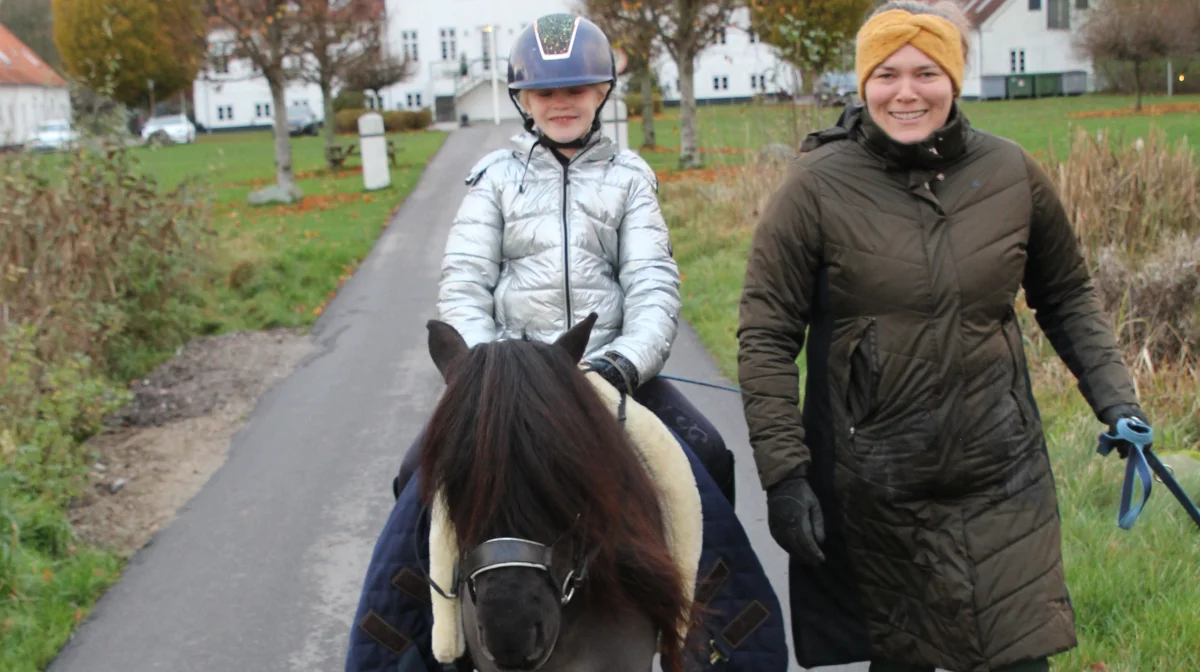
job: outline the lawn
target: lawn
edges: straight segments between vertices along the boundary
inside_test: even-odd
[[[1034,389],[1046,426],[1060,500],[1066,573],[1077,620],[1079,647],[1051,660],[1055,670],[1075,672],[1162,672],[1200,669],[1200,581],[1200,535],[1166,488],[1157,482],[1149,504],[1131,532],[1116,527],[1118,499],[1125,462],[1095,457],[1096,435],[1102,428],[1084,403],[1071,378],[1031,323],[1025,325],[1031,360],[1050,373],[1037,376]],[[660,176],[660,197],[683,279],[684,315],[728,378],[736,382],[737,312],[750,236],[761,205],[775,187],[779,172],[748,167],[736,169],[754,149],[789,138],[790,111],[781,105],[700,108],[700,144],[707,149],[705,170],[677,172],[678,116],[670,113],[656,122],[659,144],[671,148],[666,152],[642,152]],[[964,103],[964,109],[977,127],[1015,140],[1040,157],[1052,144],[1060,157],[1066,156],[1066,135],[1071,126],[1122,133],[1127,142],[1158,127],[1171,139],[1200,139],[1200,114],[1075,119],[1067,116],[1078,111],[1132,108],[1131,97],[1091,96],[1042,100]],[[1200,446],[1200,383],[1193,372],[1160,373],[1139,379],[1142,394],[1162,401],[1174,391],[1175,400],[1149,406],[1160,453]],[[1200,474],[1193,471],[1179,478],[1194,500],[1200,500]],[[641,138],[640,122],[632,120],[630,134],[633,145]],[[1175,97],[1169,101],[1200,103],[1200,96]],[[826,110],[830,123],[841,110]],[[1149,97],[1145,104],[1169,102]]]
[[[350,158],[342,169],[332,173],[324,167],[322,138],[292,138],[293,167],[305,199],[293,205],[249,206],[246,195],[275,181],[271,132],[201,135],[195,144],[136,150],[144,166],[167,189],[191,180],[212,200],[215,276],[203,294],[201,333],[211,334],[244,329],[255,330],[309,325],[369,251],[391,215],[415,185],[432,155],[439,149],[447,134],[441,131],[389,134],[397,149],[396,165],[390,169],[392,185],[384,189],[365,193],[358,156]],[[128,371],[144,369],[160,360],[164,353],[130,352],[121,368]]]
[[[1146,134],[1152,125],[1159,127],[1171,138],[1190,136],[1193,145],[1200,136],[1200,96],[1146,96],[1144,105],[1168,103],[1193,103],[1197,108],[1190,113],[1104,118],[1069,118],[1070,113],[1115,109],[1132,109],[1135,100],[1130,96],[1089,95],[1031,100],[992,101],[963,101],[962,108],[974,127],[1018,141],[1032,153],[1045,152],[1052,144],[1057,152],[1065,152],[1068,133],[1073,126],[1093,131],[1104,127],[1130,138]],[[735,165],[744,163],[744,150],[755,150],[771,143],[790,143],[792,136],[792,112],[790,104],[761,104],[700,106],[698,110],[697,136],[708,166]],[[676,168],[679,143],[679,108],[669,108],[655,120],[656,142],[663,149],[642,154],[656,170],[668,171]],[[636,147],[642,141],[642,124],[640,118],[631,118],[629,124],[630,143]],[[841,108],[827,108],[820,111],[822,125],[831,125],[841,113]],[[803,130],[806,110],[798,107],[797,116]]]

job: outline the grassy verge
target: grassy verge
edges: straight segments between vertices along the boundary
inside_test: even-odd
[[[1066,151],[1071,128],[1093,131],[1106,128],[1113,137],[1129,139],[1148,134],[1151,127],[1161,129],[1170,140],[1177,140],[1189,134],[1194,147],[1200,134],[1196,121],[1200,107],[1200,96],[1149,96],[1144,101],[1147,106],[1170,104],[1178,110],[1170,113],[1106,117],[1078,117],[1074,115],[1107,111],[1112,114],[1131,112],[1134,102],[1133,96],[1088,95],[1076,97],[980,102],[965,101],[961,106],[974,126],[1017,141],[1037,156],[1053,149],[1061,154]],[[763,104],[702,106],[698,108],[697,137],[708,167],[741,165],[759,148],[772,143],[790,144],[793,138],[791,105],[786,104]],[[655,170],[667,172],[676,170],[679,144],[679,108],[669,108],[654,120],[658,151],[642,153]],[[630,143],[636,146],[642,141],[642,121],[631,117],[629,124]],[[834,123],[841,111],[840,107],[820,110],[820,120],[823,125]],[[800,138],[807,132],[804,107],[797,110]]]
[[[213,267],[200,302],[198,334],[304,326],[311,324],[369,251],[394,210],[417,183],[429,158],[439,149],[447,134],[442,131],[390,135],[397,148],[396,165],[390,168],[392,186],[373,192],[364,192],[360,165],[353,159],[336,173],[323,168],[323,146],[320,138],[293,138],[294,163],[298,185],[305,194],[303,201],[292,205],[251,206],[246,203],[248,193],[274,181],[270,133],[206,136],[194,145],[142,151],[145,168],[169,186],[190,179],[204,186],[212,198]],[[158,363],[168,353],[134,348],[121,352],[117,368],[123,374],[133,375]]]
[[[1111,99],[1087,98],[1010,103],[975,103],[969,113],[984,127],[1015,138],[1044,159],[1062,161],[1065,169],[1053,171],[1076,224],[1139,386],[1139,394],[1155,425],[1157,449],[1167,463],[1185,464],[1182,455],[1200,448],[1200,376],[1195,355],[1200,344],[1200,292],[1191,281],[1200,269],[1200,167],[1178,148],[1183,136],[1200,137],[1200,116],[1139,118],[1085,119],[1093,139],[1098,129],[1111,129],[1104,142],[1085,142],[1066,133],[1069,113],[1113,106]],[[1035,392],[1045,423],[1060,499],[1067,578],[1076,611],[1080,646],[1052,660],[1055,670],[1121,672],[1200,669],[1200,621],[1195,617],[1200,585],[1195,579],[1200,555],[1200,534],[1167,489],[1157,482],[1150,503],[1132,531],[1119,530],[1116,520],[1125,462],[1095,456],[1096,434],[1103,429],[1087,408],[1070,375],[1033,324],[1028,311],[1022,310],[1029,357],[1034,369]],[[662,164],[660,196],[684,279],[684,314],[728,378],[736,382],[737,312],[750,236],[766,197],[783,177],[779,169],[750,164],[677,174]],[[1193,469],[1179,471],[1180,482],[1200,501],[1200,473]],[[1151,125],[1162,135],[1150,135],[1140,150],[1131,146],[1132,135]],[[700,114],[735,115],[737,110],[710,108]],[[1042,121],[1020,129],[1021,113]],[[1147,330],[1146,324],[1168,325],[1171,329]]]
[[[408,194],[447,134],[432,132],[395,135],[399,151],[390,188],[365,194],[355,164],[335,174],[322,170],[319,139],[296,139],[294,164],[305,199],[291,206],[248,207],[245,195],[274,179],[270,133],[212,136],[190,146],[132,150],[110,156],[83,153],[26,159],[2,156],[0,178],[0,670],[26,672],[43,669],[123,568],[119,559],[103,549],[86,547],[74,534],[65,511],[82,486],[92,461],[80,445],[101,427],[101,419],[130,398],[123,381],[143,374],[193,336],[245,329],[308,326],[369,250],[393,211]]]

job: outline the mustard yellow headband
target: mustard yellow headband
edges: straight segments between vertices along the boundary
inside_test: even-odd
[[[928,14],[915,14],[899,9],[879,13],[866,22],[858,32],[856,51],[856,67],[860,97],[865,97],[865,83],[872,72],[895,52],[906,45],[911,44],[925,54],[942,68],[952,80],[955,97],[961,92],[964,67],[961,35],[953,23],[939,16]]]

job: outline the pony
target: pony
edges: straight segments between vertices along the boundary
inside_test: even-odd
[[[684,593],[685,580],[671,556],[658,492],[621,423],[603,403],[579,366],[597,316],[592,314],[551,343],[522,340],[499,340],[469,348],[454,327],[434,319],[427,323],[429,352],[446,385],[420,444],[420,498],[427,507],[440,497],[460,550],[450,593],[462,600],[462,631],[470,660],[480,672],[523,671],[651,670],[657,652],[664,672],[681,672],[688,633],[698,616]]]

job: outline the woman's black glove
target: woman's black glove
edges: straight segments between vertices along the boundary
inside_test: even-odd
[[[1101,419],[1108,427],[1108,434],[1114,437],[1118,436],[1117,422],[1124,418],[1135,418],[1150,427],[1150,422],[1140,406],[1133,404],[1118,404],[1105,409],[1101,414]],[[1128,441],[1117,439],[1112,442],[1112,447],[1116,449],[1122,459],[1127,458],[1131,446]]]
[[[786,478],[768,489],[767,498],[769,531],[776,542],[790,555],[806,565],[818,565],[825,559],[819,545],[825,541],[824,522],[820,504],[804,475],[794,475]]]
[[[622,355],[614,351],[610,351],[601,356],[587,360],[585,364],[585,370],[596,372],[621,393],[628,395],[633,393],[640,384],[638,373],[633,363]]]

